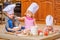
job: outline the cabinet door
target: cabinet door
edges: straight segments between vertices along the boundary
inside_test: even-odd
[[[31,0],[23,0],[25,1],[22,0],[22,8],[21,6],[22,10],[21,8],[22,12],[22,15],[23,17],[27,9],[30,5],[31,4]]]
[[[45,19],[47,15],[53,15],[53,6],[51,5],[53,5],[51,1],[41,1],[41,19],[45,20]]]

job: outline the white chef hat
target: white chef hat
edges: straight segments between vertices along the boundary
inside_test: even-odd
[[[52,26],[53,24],[53,17],[50,15],[49,14],[46,18],[46,25],[48,26]]]
[[[14,13],[14,9],[16,6],[16,4],[12,4],[7,6],[3,9],[3,12],[8,12],[6,13],[10,14]]]
[[[37,3],[33,2],[28,8],[27,11],[31,11],[33,14],[39,9],[39,5]]]

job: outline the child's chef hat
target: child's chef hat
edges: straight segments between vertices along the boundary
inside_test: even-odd
[[[28,7],[27,12],[29,10],[30,11],[34,14],[39,8],[39,5],[37,3],[34,2]]]
[[[53,17],[50,15],[49,14],[46,18],[46,25],[48,26],[52,26],[53,24]]]
[[[8,12],[6,13],[10,14],[14,13],[14,9],[16,6],[16,4],[12,4],[7,6],[3,9],[3,12]]]

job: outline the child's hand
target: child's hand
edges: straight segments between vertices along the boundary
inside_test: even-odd
[[[22,20],[26,17],[17,17],[18,20]]]
[[[34,25],[37,26],[37,24]]]
[[[16,19],[20,20],[21,17],[17,17]]]
[[[19,19],[20,19],[20,17],[16,17]]]

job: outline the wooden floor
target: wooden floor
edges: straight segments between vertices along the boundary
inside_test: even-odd
[[[1,34],[2,30],[5,26],[5,24],[0,24],[0,32]],[[38,24],[38,25],[42,30],[45,26],[45,24]],[[55,28],[60,28],[60,26],[58,25],[54,25]],[[7,40],[5,39],[1,39],[0,37],[0,40]],[[58,40],[60,40],[60,38],[55,39]]]

